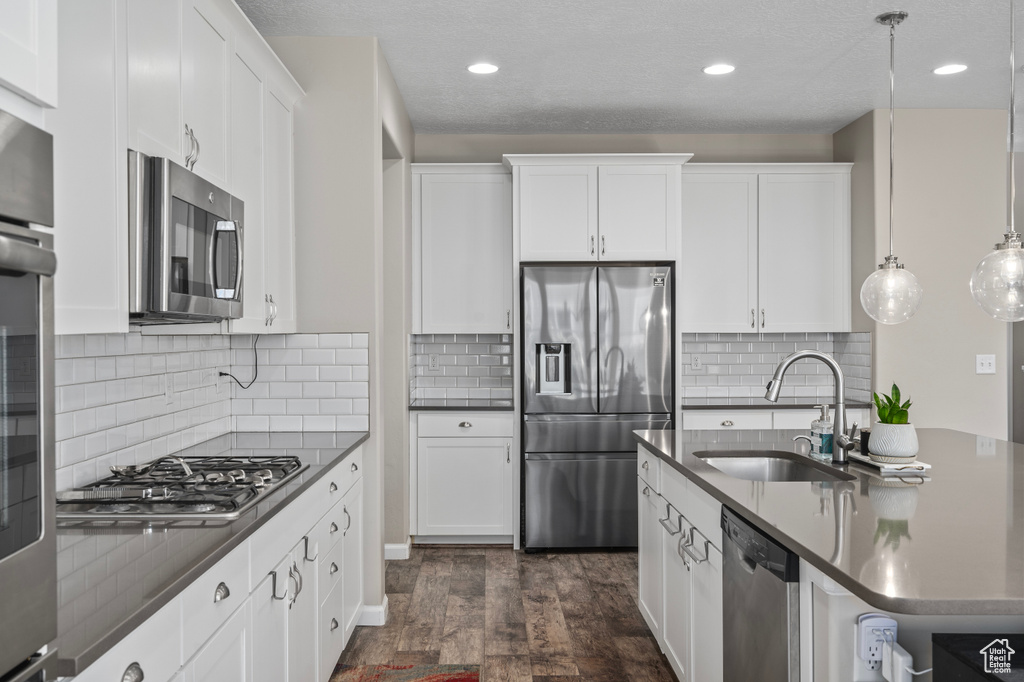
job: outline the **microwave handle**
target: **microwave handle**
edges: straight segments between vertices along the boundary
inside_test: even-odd
[[[45,248],[25,242],[0,235],[0,268],[25,273],[30,273],[45,276],[52,276],[56,269],[56,258],[54,252]]]
[[[216,292],[216,285],[218,281],[215,270],[216,265],[214,257],[216,238],[216,232],[225,231],[230,231],[235,233],[236,256],[237,267],[236,272],[236,280],[234,286],[234,294],[231,300],[240,300],[240,288],[242,283],[243,269],[243,256],[244,252],[242,242],[242,232],[238,221],[219,221],[214,236],[210,241],[209,254],[208,260],[210,281]],[[225,223],[231,224],[233,227],[229,229],[223,229],[219,226]]]

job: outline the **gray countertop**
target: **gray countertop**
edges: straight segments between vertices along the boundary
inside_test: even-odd
[[[780,398],[775,404],[762,397],[734,397],[732,398],[685,398],[681,400],[681,408],[685,410],[718,409],[812,409],[824,403],[834,404],[831,399],[797,398]],[[847,409],[866,409],[872,407],[871,403],[852,401],[845,402]]]
[[[187,587],[193,581],[231,551],[369,437],[364,431],[339,433],[234,433],[215,438],[182,451],[182,455],[234,454],[239,456],[288,454],[298,456],[310,467],[234,521],[188,521],[166,522],[132,521],[58,521],[58,674],[65,676],[77,675]]]
[[[514,409],[512,399],[415,399],[410,405],[410,411],[453,410],[478,410],[511,411]]]
[[[1024,446],[945,429],[917,429],[920,443],[919,459],[933,465],[929,481],[917,485],[882,479],[870,466],[853,463],[847,468],[856,480],[838,485],[802,482],[753,482],[729,477],[692,454],[701,450],[752,449],[794,450],[792,436],[805,431],[636,431],[635,439],[703,489],[866,602],[879,609],[906,614],[953,615],[1024,615]]]

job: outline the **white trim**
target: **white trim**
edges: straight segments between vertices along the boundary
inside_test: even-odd
[[[854,164],[846,162],[800,162],[778,163],[689,163],[683,166],[682,171],[684,175],[694,173],[748,173],[769,174],[773,173],[784,174],[814,173],[819,174],[833,173],[838,174],[850,174]]]
[[[687,163],[694,155],[689,153],[609,154],[602,154],[505,154],[502,158],[503,164],[509,168],[521,165],[539,166],[550,165],[574,165],[578,164],[591,165],[678,165]]]
[[[414,175],[427,173],[432,174],[442,174],[446,173],[457,174],[493,174],[510,175],[511,170],[501,163],[413,163],[410,170]]]
[[[512,545],[514,541],[514,535],[420,535],[413,538],[414,543],[418,545],[428,545],[456,544],[505,545]]]
[[[389,608],[387,595],[385,594],[381,605],[364,605],[358,618],[357,625],[362,626],[384,626],[387,621]]]
[[[406,560],[410,558],[411,548],[411,537],[404,543],[385,543],[384,548],[384,560]]]

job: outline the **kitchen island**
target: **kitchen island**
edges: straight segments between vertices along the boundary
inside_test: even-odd
[[[813,669],[820,679],[875,679],[854,676],[852,623],[858,613],[881,609],[900,621],[900,640],[923,668],[930,659],[930,632],[1024,631],[1024,446],[945,429],[919,429],[919,459],[932,465],[924,479],[910,475],[901,480],[881,476],[875,468],[854,462],[844,469],[850,479],[833,482],[767,482],[744,480],[723,473],[694,454],[704,451],[751,450],[797,451],[792,438],[806,431],[635,431],[642,462],[646,451],[660,463],[662,488],[672,476],[684,481],[688,491],[723,505],[801,557],[801,658],[805,681]],[[721,550],[721,529],[711,541]]]

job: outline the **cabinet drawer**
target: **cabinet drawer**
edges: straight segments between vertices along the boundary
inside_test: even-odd
[[[679,472],[666,465],[661,473],[661,484],[660,493],[665,500],[670,503],[682,513],[687,516],[687,479]]]
[[[182,633],[181,608],[180,596],[163,607],[153,616],[127,636],[74,679],[78,682],[105,682],[121,680],[130,666],[137,665],[148,682],[167,682],[182,665],[181,652]]]
[[[721,503],[691,480],[686,480],[686,500],[683,513],[699,532],[709,539],[714,546],[721,551],[722,545],[721,516]]]
[[[791,410],[777,410],[773,411],[773,428],[783,430],[803,430],[809,433],[811,422],[819,418],[820,414],[820,410],[789,409]]]
[[[317,580],[318,594],[330,594],[335,587],[340,584],[342,580],[343,552],[344,545],[338,542],[329,552],[322,556],[318,569],[318,576]]]
[[[513,427],[514,419],[512,413],[492,413],[479,412],[420,414],[418,418],[418,437],[511,437],[513,433]]]
[[[720,430],[724,429],[747,430],[773,429],[772,414],[771,410],[717,411],[684,411],[682,415],[682,430]]]
[[[347,521],[342,504],[338,503],[333,506],[319,521],[313,533],[317,546],[317,550],[321,559],[327,555],[337,544],[342,537]]]
[[[660,460],[657,456],[642,446],[638,448],[637,467],[638,476],[646,483],[652,487],[656,492],[660,492],[661,488],[661,483]]]
[[[320,642],[319,655],[321,678],[327,679],[326,672],[333,670],[345,647],[345,633],[343,607],[342,603],[343,597],[342,585],[339,580],[337,585],[322,601],[319,613],[319,624]]]
[[[239,607],[247,600],[249,592],[249,549],[247,543],[238,547],[195,581],[182,592],[184,653],[186,659],[192,656],[228,618]]]
[[[362,476],[363,462],[363,449],[360,447],[345,458],[338,467],[340,473],[339,477],[341,480],[340,490],[343,494],[347,492],[358,479]]]

